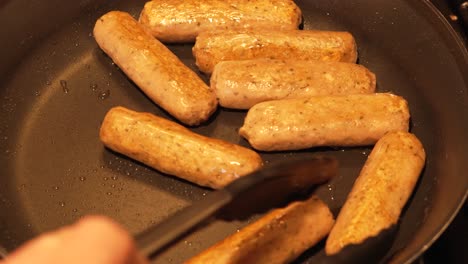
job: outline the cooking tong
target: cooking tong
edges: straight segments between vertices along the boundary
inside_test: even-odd
[[[152,227],[136,237],[138,247],[143,255],[150,258],[161,252],[204,221],[214,216],[226,219],[242,219],[256,213],[262,213],[271,208],[285,205],[285,201],[290,200],[292,195],[305,194],[314,186],[327,181],[337,174],[338,163],[334,158],[324,157],[315,157],[313,158],[289,161],[266,167],[249,175],[237,179],[222,189],[210,193],[201,200],[177,212],[166,220]]]

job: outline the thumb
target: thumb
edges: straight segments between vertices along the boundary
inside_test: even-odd
[[[74,225],[43,235],[27,243],[9,256],[4,264],[26,264],[31,263],[46,264],[56,264],[63,263],[76,264],[80,263],[99,264],[143,264],[148,262],[138,255],[133,240],[127,232],[115,222],[105,217],[92,216],[84,218]]]

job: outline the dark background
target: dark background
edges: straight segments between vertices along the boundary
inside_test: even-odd
[[[431,264],[442,263],[468,263],[468,255],[467,251],[468,239],[468,228],[466,223],[468,223],[468,210],[465,202],[465,205],[451,224],[443,234],[427,252],[422,257],[417,263]]]

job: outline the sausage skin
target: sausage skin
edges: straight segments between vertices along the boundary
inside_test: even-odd
[[[202,72],[209,73],[213,71],[215,65],[221,61],[234,60],[244,60],[261,58],[280,59],[312,60],[327,61],[337,61],[355,63],[357,59],[357,55],[356,44],[353,36],[347,32],[304,30],[278,30],[240,31],[231,30],[227,31],[217,31],[203,32],[199,34],[192,50],[196,60],[196,64]]]
[[[187,264],[235,264],[233,263],[279,264],[291,262],[295,259],[304,251],[314,245],[327,235],[331,229],[334,223],[333,216],[326,204],[315,196],[311,196],[308,200],[296,202],[294,202],[283,208],[273,210],[253,223],[243,228],[238,232],[230,236],[184,263]]]
[[[199,135],[176,123],[148,113],[138,113],[122,107],[114,107],[106,114],[100,130],[100,140],[110,149],[130,157],[164,173],[176,176],[202,186],[206,186],[216,189],[221,188],[237,178],[253,172],[262,166],[262,160],[258,154],[251,150],[228,142]]]
[[[327,255],[335,254],[348,245],[361,243],[368,238],[376,236],[382,231],[396,224],[403,208],[411,194],[422,170],[425,162],[425,152],[421,143],[413,134],[405,132],[396,132],[387,134],[378,141],[367,160],[348,197],[326,242],[325,250]]]
[[[214,93],[198,76],[186,66],[167,48],[152,36],[135,20],[127,13],[116,11],[112,11],[98,19],[94,28],[94,35],[97,42],[103,51],[109,55],[112,59],[126,74],[131,79],[140,87],[142,91],[156,103],[182,122],[188,125],[196,125],[207,120],[217,107],[217,101]]]
[[[318,96],[305,99],[287,99],[263,102],[252,107],[248,112],[243,125],[239,132],[255,149],[266,151],[295,150],[321,146],[358,146],[374,144],[379,139],[388,132],[399,131],[408,131],[409,125],[409,111],[406,100],[399,96],[387,93],[328,96]]]
[[[292,98],[307,98],[313,96],[324,95],[366,94],[375,92],[376,84],[375,75],[363,66],[351,63],[337,62],[303,61],[292,59],[287,60],[255,59],[254,60],[232,61],[222,61],[215,66],[210,82],[211,89],[215,91],[220,105],[227,108],[248,109],[258,103],[265,101]]]
[[[211,0],[207,1],[193,0],[154,0],[146,3],[140,15],[139,22],[148,28],[151,34],[163,42],[194,42],[196,37],[201,32],[216,30],[239,29],[273,29],[290,30],[297,29],[301,21],[301,11],[295,3],[291,0],[258,0],[254,1],[246,0]]]

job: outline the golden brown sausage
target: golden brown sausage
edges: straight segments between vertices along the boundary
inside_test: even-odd
[[[255,222],[245,227],[238,232],[230,236],[189,260],[184,264],[221,264],[248,263],[263,264],[288,263],[295,259],[304,251],[314,245],[327,235],[334,223],[333,216],[327,206],[317,196],[313,196],[305,201],[291,203],[287,207],[273,210]]]
[[[357,53],[355,40],[351,34],[347,32],[300,30],[240,31],[231,30],[229,31],[213,31],[200,33],[193,48],[193,53],[196,59],[196,64],[202,72],[211,73],[215,65],[221,61],[234,60],[242,60],[262,58],[279,59],[313,60],[328,61],[338,61],[355,63],[357,59]]]
[[[389,132],[398,131],[408,131],[409,121],[409,112],[406,100],[396,95],[385,93],[335,96],[318,96],[305,99],[287,99],[263,102],[256,105],[249,110],[243,125],[240,129],[240,135],[247,139],[255,149],[267,151],[284,150],[294,150],[320,146],[356,146],[373,144],[384,135]]]
[[[290,98],[306,98],[319,95],[337,95],[374,93],[376,85],[375,75],[363,66],[351,63],[337,62],[301,61],[294,59],[284,60],[256,59],[254,60],[230,61],[219,62],[215,67],[210,82],[212,90],[216,93],[220,105],[227,108],[248,109],[258,103],[265,101]]]
[[[128,14],[123,12],[113,11],[104,15],[97,20],[94,30],[95,39],[100,46],[127,75],[131,79],[156,103],[182,122],[189,125],[196,125],[206,120],[215,111],[217,104],[215,95],[203,81],[177,58],[173,53],[141,27],[142,26]]]
[[[154,0],[146,3],[141,13],[139,21],[150,30],[151,34],[163,42],[193,42],[198,34],[201,32],[219,29],[283,29],[288,30],[297,29],[301,21],[301,12],[293,0],[257,0],[255,1],[245,0]]]
[[[387,134],[378,141],[367,160],[348,197],[326,242],[326,253],[330,255],[338,253],[341,249],[348,245],[361,243],[366,239],[377,235],[397,222],[402,209],[412,192],[420,174],[425,162],[425,151],[420,141],[412,134],[405,132],[396,132]]]
[[[221,188],[237,178],[253,172],[262,166],[262,161],[259,155],[251,150],[228,142],[199,135],[178,124],[157,116],[147,113],[138,113],[122,107],[114,107],[106,114],[100,130],[100,140],[111,149],[141,162],[162,172],[182,178],[202,186],[207,186],[217,189]]]

